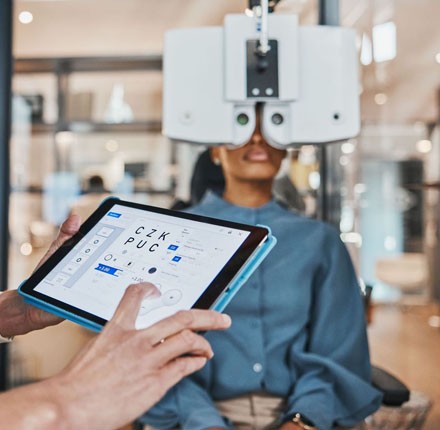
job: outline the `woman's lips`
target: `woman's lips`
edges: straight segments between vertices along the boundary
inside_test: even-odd
[[[245,153],[244,158],[246,161],[263,162],[268,161],[269,157],[268,152],[261,148],[255,148],[250,150]]]

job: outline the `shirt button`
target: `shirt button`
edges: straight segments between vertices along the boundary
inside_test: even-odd
[[[261,372],[263,368],[262,364],[258,363],[255,363],[253,366],[253,370],[255,373],[259,373]]]

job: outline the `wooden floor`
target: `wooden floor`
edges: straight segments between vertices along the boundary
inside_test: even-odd
[[[440,314],[440,309],[433,306],[415,306],[403,309],[395,305],[383,305],[374,307],[372,322],[369,327],[369,338],[371,354],[373,364],[383,368],[392,373],[404,382],[411,390],[421,392],[429,396],[433,404],[423,430],[440,430],[440,328],[431,327],[428,323],[429,317],[434,314]]]

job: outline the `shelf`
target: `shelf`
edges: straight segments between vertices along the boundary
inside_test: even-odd
[[[71,57],[49,58],[17,58],[14,62],[14,73],[52,73],[56,72],[60,73],[114,71],[157,70],[162,70],[162,55],[156,55],[117,57]]]
[[[134,186],[133,194],[138,194],[161,195],[173,195],[173,189],[154,189],[150,187],[146,186]],[[33,194],[42,195],[48,192],[41,187],[37,186],[24,186],[20,187],[11,187],[11,193],[18,193]],[[82,193],[81,195],[86,195]]]
[[[56,125],[56,124],[43,123],[39,122],[34,122],[36,123],[31,123],[32,131],[34,133],[52,133],[55,131]]]
[[[104,132],[161,132],[161,121],[157,120],[151,120],[149,121],[142,121],[126,123],[104,123],[98,122],[76,121],[67,122],[66,130],[79,133]]]
[[[138,121],[127,123],[110,123],[86,121],[70,121],[63,125],[43,123],[32,123],[32,132],[37,133],[50,133],[58,131],[71,131],[77,133],[91,133],[95,132],[108,133],[113,133],[117,132],[122,133],[149,132],[161,132],[161,121],[157,120],[150,120],[148,121]]]
[[[101,120],[93,121],[91,113],[85,114],[82,110],[80,114],[76,114],[70,109],[71,79],[74,73],[81,72],[90,72],[96,74],[93,79],[105,77],[106,81],[111,82],[113,77],[109,72],[141,72],[151,76],[151,72],[160,75],[162,70],[162,54],[153,55],[132,56],[78,57],[28,58],[17,58],[14,62],[14,71],[16,75],[45,74],[53,75],[54,79],[56,99],[52,94],[50,102],[56,104],[52,110],[57,112],[56,120],[52,123],[36,122],[30,124],[32,134],[53,139],[55,133],[67,131],[78,134],[89,135],[103,133],[124,133],[153,134],[157,135],[161,133],[162,125],[158,106],[148,114],[138,114],[139,119],[128,123],[110,123],[104,122],[104,115]],[[55,145],[55,172],[65,168],[61,164],[62,157],[59,146]],[[141,187],[134,192],[153,194],[170,194],[171,190],[161,191]],[[29,192],[40,193],[38,189],[30,189]],[[34,116],[34,118],[43,118],[43,114]],[[157,102],[155,93],[154,98],[153,102]],[[87,120],[78,120],[83,117]],[[20,191],[27,192],[26,188]]]

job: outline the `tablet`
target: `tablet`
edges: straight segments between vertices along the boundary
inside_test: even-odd
[[[144,328],[180,310],[194,308],[222,310],[276,243],[268,227],[242,224],[158,208],[120,200],[116,198],[108,198],[100,206],[84,223],[77,234],[70,239],[19,287],[19,292],[27,302],[99,332],[112,316],[125,290],[130,284],[146,281],[153,283],[161,292],[161,297],[144,299],[136,321],[136,328]]]

